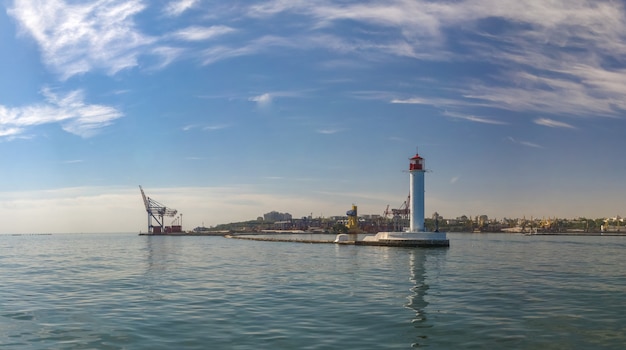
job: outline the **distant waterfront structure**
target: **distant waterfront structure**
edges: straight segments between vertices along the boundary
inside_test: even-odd
[[[264,214],[263,217],[264,221],[274,222],[281,221],[291,221],[292,219],[292,215],[288,213],[282,213],[275,211],[271,211],[271,212]]]

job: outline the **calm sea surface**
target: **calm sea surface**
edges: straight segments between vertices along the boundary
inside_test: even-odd
[[[626,237],[533,237],[499,234],[450,234],[450,249],[422,249],[249,241],[211,237],[150,237],[133,234],[22,236],[0,235],[0,349],[407,349],[412,347],[440,349],[623,349],[626,344]]]

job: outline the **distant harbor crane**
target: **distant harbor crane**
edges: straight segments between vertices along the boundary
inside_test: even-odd
[[[152,234],[156,234],[176,232],[182,232],[182,224],[180,225],[164,226],[164,217],[174,217],[177,213],[176,209],[166,207],[166,206],[146,196],[141,185],[139,186],[148,217],[148,233]],[[153,225],[152,220],[156,222],[157,225]],[[182,222],[182,216],[180,221]]]
[[[410,209],[409,202],[410,204],[411,194],[409,193],[406,200],[402,204],[399,209],[391,209],[392,214],[393,218],[394,230],[397,231],[401,231],[408,222],[409,221]]]

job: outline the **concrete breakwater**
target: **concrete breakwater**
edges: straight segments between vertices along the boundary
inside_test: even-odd
[[[233,235],[229,234],[224,236],[225,238],[229,238],[247,240],[261,241],[278,242],[284,242],[307,243],[313,243],[317,244],[322,243],[333,243],[333,240],[319,239],[301,239],[293,238],[292,236],[288,237],[282,234],[278,234],[270,235],[273,237],[267,237],[267,235],[262,236],[256,235]]]

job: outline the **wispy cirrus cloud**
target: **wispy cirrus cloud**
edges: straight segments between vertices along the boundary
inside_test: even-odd
[[[260,95],[254,96],[249,98],[249,101],[257,103],[259,107],[266,107],[270,105],[271,105],[273,98],[272,94],[268,93],[265,93]]]
[[[58,94],[48,88],[44,88],[42,92],[46,102],[22,107],[7,107],[0,104],[0,136],[15,136],[23,133],[30,128],[38,125],[58,123],[67,132],[83,137],[90,137],[96,134],[100,128],[110,125],[112,121],[123,116],[123,113],[112,107],[98,104],[89,104],[84,102],[84,94],[82,90],[75,90],[63,95]]]
[[[183,131],[189,131],[191,130],[198,129],[206,131],[215,131],[228,128],[232,126],[228,124],[222,124],[206,125],[194,124],[192,125],[187,125],[182,128]]]
[[[471,115],[467,115],[460,113],[445,111],[443,114],[447,116],[452,118],[465,120],[479,123],[497,125],[505,125],[509,124],[509,123],[501,121],[488,118]]]
[[[290,98],[303,97],[307,95],[307,91],[270,91],[272,92],[267,92],[257,95],[248,98],[248,101],[255,102],[260,107],[266,108],[270,106],[276,99],[281,98]]]
[[[535,119],[534,122],[536,124],[553,128],[559,128],[576,129],[576,127],[575,127],[570,124],[550,119],[544,118],[538,118],[540,119]]]
[[[321,129],[317,129],[316,132],[322,134],[326,135],[330,135],[338,133],[343,131],[345,129],[337,128],[325,128]]]
[[[116,0],[85,2],[24,0],[14,2],[8,13],[15,18],[23,32],[33,37],[40,48],[44,63],[64,79],[96,70],[112,74],[138,65],[143,55],[161,58],[154,68],[163,69],[179,59],[197,58],[205,65],[242,56],[269,55],[279,52],[323,50],[332,54],[324,68],[340,70],[346,67],[366,67],[403,58],[434,62],[488,62],[491,66],[489,74],[460,76],[448,85],[437,100],[415,97],[392,99],[392,103],[429,104],[441,106],[482,106],[495,109],[577,116],[616,116],[626,110],[626,69],[622,59],[626,54],[626,12],[621,1],[556,0],[552,1],[523,0],[502,5],[501,0],[464,0],[451,2],[416,0],[365,1],[343,3],[327,0],[313,2],[275,0],[250,2],[236,6],[220,6],[193,0],[168,1],[165,6],[142,0]],[[170,21],[193,10],[195,15],[193,25],[171,22],[166,33],[149,35],[135,20],[149,6],[158,6]],[[227,24],[243,18],[253,23],[255,29],[246,31],[215,23],[216,18]],[[337,30],[347,23],[356,23],[365,36],[358,31]],[[217,40],[229,33],[237,33],[237,37],[230,41]]]
[[[85,3],[81,2],[71,3],[60,0],[41,1],[31,0],[15,1],[13,8],[9,9],[8,13],[16,18],[22,32],[33,37],[41,49],[44,63],[64,79],[96,69],[102,69],[109,74],[114,74],[124,69],[137,66],[137,58],[145,47],[153,43],[155,39],[140,32],[133,21],[133,17],[145,8],[144,2],[137,0],[122,1],[118,0]]]
[[[166,15],[172,17],[179,16],[185,12],[191,9],[199,3],[199,0],[174,0],[176,1],[171,1],[164,7],[163,11]]]
[[[214,131],[229,128],[230,126],[231,125],[223,124],[215,124],[217,125],[212,125],[203,127],[203,130],[210,131]]]
[[[420,44],[426,44],[431,52],[434,45],[442,47],[449,38],[444,34],[445,30],[462,26],[465,31],[472,31],[481,35],[488,35],[483,22],[487,20],[498,19],[515,24],[522,23],[527,27],[505,26],[500,30],[508,32],[506,37],[492,39],[516,43],[543,40],[543,44],[572,45],[584,47],[584,41],[567,42],[571,37],[595,42],[594,46],[599,46],[610,52],[617,47],[615,39],[623,36],[624,22],[623,4],[617,2],[599,1],[593,4],[580,0],[569,1],[559,0],[550,2],[526,0],[509,3],[505,6],[498,0],[486,0],[443,2],[394,0],[390,1],[369,1],[341,4],[331,1],[320,1],[316,2],[273,0],[250,5],[247,10],[248,17],[266,18],[288,13],[295,13],[308,20],[313,28],[326,28],[345,21],[352,21],[382,28],[395,29],[407,45],[406,53],[416,51]],[[449,50],[441,50],[441,54],[451,58]],[[529,52],[540,52],[542,47],[536,47]],[[604,36],[600,40],[596,40],[598,35]],[[385,43],[393,42],[386,39]]]
[[[489,103],[477,98],[473,98],[472,96],[462,96],[446,98],[444,97],[437,97],[415,96],[416,97],[404,98],[394,98],[390,100],[390,103],[395,104],[411,104],[432,106],[440,108],[455,107],[490,107]]]
[[[280,37],[275,35],[264,35],[258,38],[254,38],[238,45],[216,45],[205,49],[200,53],[202,57],[202,63],[206,65],[214,63],[223,60],[237,57],[246,56],[270,52],[278,48],[294,48],[303,47],[303,43],[299,40],[291,38]]]
[[[167,46],[160,46],[152,49],[150,53],[159,58],[159,63],[155,64],[152,70],[158,70],[162,69],[166,67],[178,59],[182,56],[187,52],[184,48]]]
[[[207,40],[227,34],[236,31],[234,28],[226,26],[220,25],[208,26],[210,27],[194,26],[188,27],[178,30],[171,35],[181,40],[190,41],[202,41]]]
[[[448,93],[449,99],[423,101],[419,98],[395,99],[392,103],[405,103],[449,105],[472,99],[491,108],[525,111],[546,110],[550,113],[580,116],[615,116],[626,109],[626,103],[620,98],[626,91],[626,71],[622,65],[615,65],[626,53],[626,13],[622,2],[600,1],[595,2],[558,0],[549,2],[528,0],[509,3],[505,6],[498,0],[457,1],[453,2],[407,1],[370,1],[347,4],[338,4],[331,1],[307,2],[275,0],[249,6],[248,16],[256,18],[268,18],[289,13],[296,14],[310,20],[310,26],[332,38],[319,43],[329,49],[346,53],[359,53],[362,58],[375,58],[397,56],[436,61],[488,61],[496,68],[489,77],[483,77],[476,81],[459,79],[455,84],[459,95]],[[348,20],[379,29],[381,33],[397,33],[396,39],[383,35],[371,36],[366,44],[357,38],[349,39],[331,31]],[[449,34],[461,30],[462,34],[454,42],[464,48],[461,53],[456,53],[448,44]]]
[[[509,136],[508,139],[510,142],[524,146],[534,148],[544,148],[544,147],[538,144],[534,143],[528,141],[518,140],[514,138]]]
[[[526,111],[555,114],[561,114],[569,116],[593,116],[612,117],[622,110],[626,110],[626,104],[613,96],[617,90],[610,94],[606,92],[601,92],[577,81],[575,77],[563,78],[540,76],[526,72],[519,72],[506,75],[502,78],[516,83],[505,85],[501,84],[497,85],[476,84],[470,88],[465,97],[480,101],[483,106],[500,109],[518,111]]]

